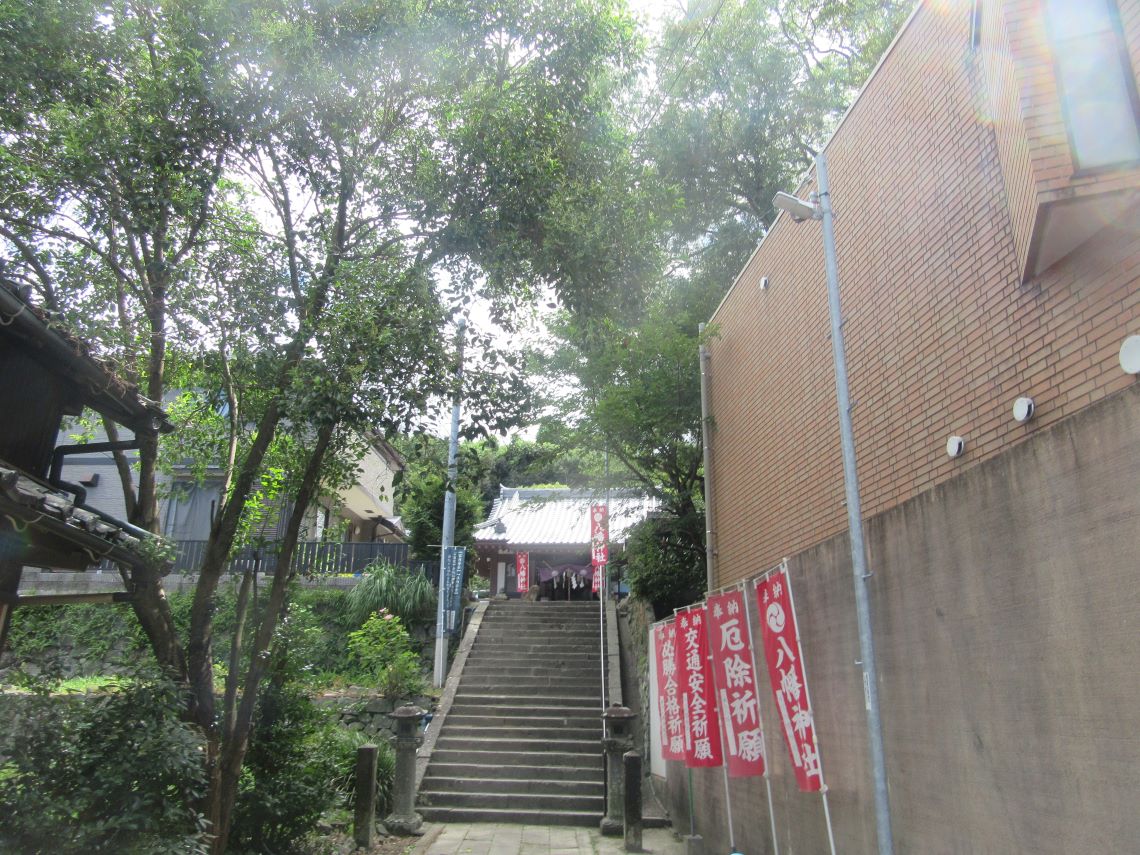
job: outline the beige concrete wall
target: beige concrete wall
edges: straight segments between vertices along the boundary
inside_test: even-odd
[[[1140,383],[1134,385],[866,523],[872,602],[896,850],[899,854],[1136,852],[1140,836],[1140,676]],[[874,852],[873,804],[854,614],[854,599],[846,534],[792,556],[790,568],[839,852]],[[796,792],[770,692],[762,693],[781,853],[826,853],[826,836],[820,796]],[[757,779],[732,784],[737,847],[750,854],[771,852],[763,782]],[[716,851],[727,851],[722,771],[693,771],[698,830]],[[677,827],[687,828],[686,774],[680,764],[670,763],[669,790]]]

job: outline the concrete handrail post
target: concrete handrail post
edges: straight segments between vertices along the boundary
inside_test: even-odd
[[[417,750],[424,740],[419,733],[420,722],[425,714],[424,710],[412,705],[403,705],[390,714],[396,725],[396,734],[394,741],[396,755],[395,776],[393,791],[393,812],[384,820],[384,824],[391,833],[410,834],[419,834],[423,822],[422,817],[414,811],[415,794],[416,758]]]
[[[377,791],[378,746],[374,744],[365,744],[358,748],[355,773],[354,840],[358,847],[369,848],[375,844],[375,818]]]
[[[624,811],[623,754],[631,749],[633,744],[632,729],[638,715],[626,707],[613,704],[603,714],[606,735],[602,740],[605,753],[606,765],[607,798],[606,813],[600,824],[600,830],[603,835],[621,836],[624,831]]]
[[[626,852],[642,852],[642,758],[637,751],[628,751],[623,755],[624,777],[624,848]]]

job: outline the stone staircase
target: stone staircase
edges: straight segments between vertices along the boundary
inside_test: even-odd
[[[480,821],[556,825],[597,825],[604,813],[598,604],[589,602],[541,602],[495,601],[488,606],[462,674],[456,695],[438,737],[419,791],[418,811],[429,821],[456,822]]]

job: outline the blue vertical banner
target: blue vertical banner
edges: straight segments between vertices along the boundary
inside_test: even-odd
[[[440,589],[444,604],[443,615],[443,625],[437,628],[440,635],[444,632],[452,634],[458,631],[462,604],[466,546],[443,548]]]

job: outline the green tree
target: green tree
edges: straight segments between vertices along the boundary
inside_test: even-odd
[[[650,222],[654,229],[630,230],[627,238],[663,247],[659,275],[637,291],[638,301],[621,312],[565,313],[552,327],[562,347],[547,363],[555,388],[564,390],[547,425],[565,444],[608,454],[621,464],[611,469],[615,483],[633,483],[659,497],[667,517],[643,524],[626,549],[634,588],[660,606],[677,605],[699,595],[703,586],[704,512],[697,325],[708,319],[773,219],[771,200],[777,190],[792,189],[895,31],[910,3],[847,0],[719,0],[691,3],[666,23],[655,56],[652,84],[643,93],[632,143],[644,158],[641,191],[664,214]],[[635,254],[654,257],[648,246]]]
[[[426,560],[439,561],[442,538],[443,507],[447,484],[446,476],[434,471],[405,479],[401,505],[401,518],[410,533],[409,543],[416,557]],[[456,510],[454,540],[455,546],[465,546],[471,549],[474,545],[473,529],[484,517],[484,508],[479,496],[470,488],[459,484],[456,489]]]
[[[228,405],[206,446],[224,444],[227,492],[212,528],[192,606],[188,644],[179,643],[157,575],[136,575],[137,610],[160,662],[190,686],[191,714],[206,734],[210,787],[205,803],[216,853],[225,849],[239,776],[277,622],[287,603],[287,570],[306,505],[323,489],[326,466],[363,426],[383,432],[410,424],[448,390],[444,325],[478,294],[505,320],[544,283],[579,304],[601,285],[595,273],[629,268],[621,251],[602,268],[571,252],[587,213],[602,210],[587,191],[611,171],[599,144],[616,139],[610,96],[628,75],[636,46],[630,21],[615,2],[503,0],[482,4],[365,0],[333,4],[265,0],[239,5],[208,0],[144,0],[109,6],[84,0],[31,4],[8,0],[0,8],[6,64],[21,70],[4,78],[0,167],[2,274],[8,283],[33,286],[46,306],[80,329],[152,398],[161,399],[170,384],[169,359],[177,353]],[[246,639],[250,580],[243,584],[221,711],[214,695],[213,613],[221,574],[257,491],[279,469],[293,504],[266,606]],[[500,404],[518,366],[474,335],[470,413],[489,430],[509,424]],[[122,470],[134,522],[153,528],[158,447],[143,443],[138,473]],[[293,453],[286,468],[275,465],[274,449],[285,438]]]

